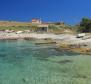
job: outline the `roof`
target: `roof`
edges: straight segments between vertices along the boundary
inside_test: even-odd
[[[39,19],[32,19],[32,23],[33,22],[39,21]]]

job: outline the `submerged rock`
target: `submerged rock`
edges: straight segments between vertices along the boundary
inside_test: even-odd
[[[70,60],[60,60],[62,61],[58,61],[58,63],[62,63],[63,64],[68,63],[72,63],[74,61]]]
[[[23,78],[22,81],[24,82],[28,82],[30,80],[27,78]]]

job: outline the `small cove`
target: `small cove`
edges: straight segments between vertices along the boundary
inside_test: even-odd
[[[91,57],[89,56],[83,56],[79,54],[74,53],[65,51],[58,51],[56,50],[54,45],[35,45],[34,41],[18,40],[11,41],[7,40],[8,41],[0,41],[0,84],[72,84],[89,84],[91,83],[90,79],[91,77],[90,71],[91,67],[89,64],[91,63]],[[85,65],[88,64],[88,66]],[[88,72],[85,71],[89,70],[88,71]]]

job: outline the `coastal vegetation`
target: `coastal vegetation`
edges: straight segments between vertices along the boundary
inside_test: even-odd
[[[86,33],[91,32],[91,19],[87,18],[82,18],[82,19],[78,28],[78,32],[85,32]]]
[[[64,33],[65,30],[68,30],[74,33],[84,32],[89,33],[87,32],[91,32],[91,19],[89,18],[84,18],[86,17],[82,18],[79,24],[77,25],[72,26],[67,24],[61,23],[48,23],[48,27],[49,31],[53,32],[54,33],[58,33],[56,32],[60,33]],[[30,22],[25,22],[27,23],[21,22],[7,21],[0,21],[0,30],[11,30],[20,31],[27,30],[31,30],[35,31],[38,27],[38,25],[37,25],[33,23],[33,24]]]
[[[9,30],[22,31],[27,30],[36,31],[38,29],[38,25],[41,23],[38,24],[34,23],[29,22],[31,23],[28,22],[24,23],[25,22],[20,22],[6,21],[0,21],[0,30]],[[58,34],[63,33],[64,33],[65,30],[69,30],[70,31],[71,30],[72,32],[72,27],[66,24],[61,23],[63,24],[58,23],[60,24],[54,23],[48,23],[47,26],[48,24],[48,28],[49,32],[58,33]],[[46,24],[42,24],[40,25],[44,25]]]

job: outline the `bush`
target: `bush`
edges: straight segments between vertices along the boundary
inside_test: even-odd
[[[91,32],[91,19],[87,18],[83,18],[81,22],[80,21],[80,26],[78,28],[78,32]]]

